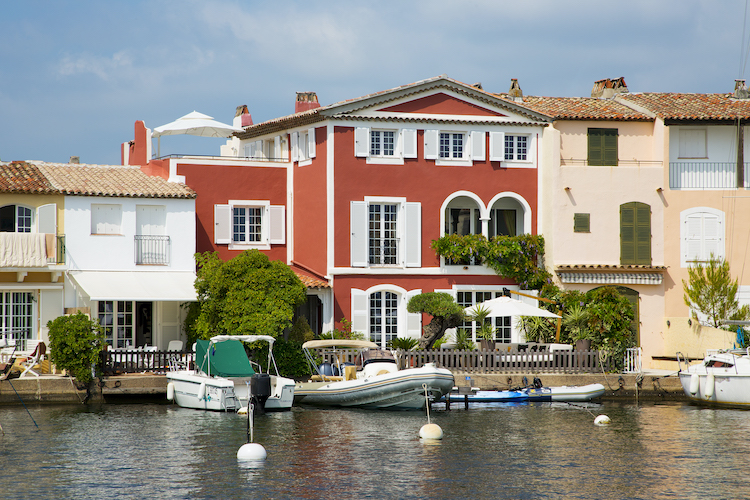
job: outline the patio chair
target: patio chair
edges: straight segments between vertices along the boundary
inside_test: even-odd
[[[181,340],[173,340],[168,343],[167,351],[182,351],[183,347],[183,341]]]
[[[16,361],[15,346],[8,353],[10,357],[9,357],[7,362],[0,362],[0,380],[5,380],[9,378],[14,378],[18,376],[18,372],[15,372],[15,376],[11,377],[11,371]]]
[[[24,369],[20,376],[22,377],[29,373],[39,378],[39,373],[33,370],[34,366],[42,362],[46,353],[46,344],[41,341],[36,341],[37,343],[31,355],[20,362],[20,366]],[[28,341],[27,346],[31,345],[34,341]]]

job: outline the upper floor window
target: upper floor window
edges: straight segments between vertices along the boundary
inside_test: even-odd
[[[229,248],[238,250],[251,248],[264,249],[269,249],[271,244],[285,244],[285,206],[270,205],[268,201],[258,200],[229,200],[228,204],[214,205],[214,243],[219,244],[229,244]]]
[[[395,140],[397,132],[390,130],[372,130],[370,133],[370,156],[381,156],[392,157],[395,153]]]
[[[117,235],[122,234],[121,224],[122,218],[122,206],[118,204],[91,204],[91,234],[104,235]]]
[[[351,267],[399,266],[421,267],[421,203],[407,202],[401,198],[368,198],[364,201],[351,201]]]
[[[518,235],[517,228],[517,210],[513,209],[491,209],[490,213],[489,234],[490,238],[497,236],[514,236]]]
[[[651,236],[650,217],[651,213],[649,205],[638,202],[631,202],[620,205],[620,225],[621,265],[651,265]]]
[[[618,162],[618,129],[606,128],[588,128],[588,165],[597,166],[617,166]]]
[[[504,160],[512,160],[523,161],[527,160],[528,148],[528,135],[517,135],[505,134]]]
[[[307,130],[295,132],[291,134],[292,142],[292,161],[307,162],[304,164],[309,164],[312,159],[316,157],[316,151],[315,128],[311,128]]]
[[[0,232],[32,232],[33,218],[34,211],[30,208],[19,205],[7,205],[0,208]]]
[[[696,207],[684,211],[680,213],[681,231],[681,267],[687,267],[693,263],[706,262],[712,257],[723,260],[725,252],[724,233],[724,212],[706,207]]]
[[[462,133],[447,133],[441,132],[439,136],[439,157],[445,159],[464,159],[464,153],[465,135]]]
[[[707,158],[706,137],[706,129],[702,129],[680,128],[679,133],[679,158],[699,158],[703,159]]]

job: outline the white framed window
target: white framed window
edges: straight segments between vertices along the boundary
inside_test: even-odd
[[[465,308],[474,306],[488,300],[502,296],[502,291],[456,291],[456,302]],[[504,317],[486,318],[484,322],[492,324],[495,329],[494,342],[511,343],[512,334],[512,317]],[[476,334],[479,324],[477,321],[466,321],[458,328],[463,328],[471,332],[472,341],[477,342],[480,340]]]
[[[34,221],[34,209],[20,205],[6,205],[0,208],[0,232],[9,232],[28,233],[32,232]]]
[[[422,334],[422,313],[408,313],[407,304],[411,298],[421,293],[421,289],[407,290],[392,284],[379,284],[367,290],[350,288],[351,304],[350,316],[352,320],[352,331],[363,333],[366,337],[379,344],[382,348],[386,348],[389,341],[397,337],[418,339]]]
[[[434,159],[437,166],[471,166],[474,161],[484,161],[486,157],[486,131],[456,131],[434,130],[424,130],[424,159]]]
[[[421,204],[417,202],[407,202],[402,198],[367,197],[364,201],[352,201],[350,205],[351,213],[351,267],[380,267],[384,266],[421,267]]]
[[[393,339],[398,337],[398,316],[399,297],[396,293],[389,291],[378,291],[370,294],[369,299],[369,340],[378,344],[383,348]]]
[[[690,128],[680,128],[679,133],[679,150],[678,157],[687,159],[692,158],[696,158],[703,159],[707,158],[707,149],[706,145],[707,141],[707,131],[703,128],[696,129]]]
[[[439,137],[439,158],[444,159],[464,159],[465,147],[465,134],[461,133],[440,132]]]
[[[126,348],[135,346],[135,338],[134,305],[133,301],[98,301],[98,319],[103,331],[106,343],[115,348]]]
[[[0,332],[8,338],[12,338],[17,341],[16,345],[19,350],[25,349],[25,341],[33,338],[35,329],[34,326],[34,297],[33,292],[27,291],[16,291],[0,290]]]
[[[528,157],[529,137],[528,135],[517,135],[505,134],[504,139],[504,160],[513,161],[527,161]]]
[[[398,132],[391,130],[370,130],[370,156],[373,157],[379,156],[386,157],[394,157],[396,150],[396,140]]]
[[[694,263],[700,263],[707,262],[712,254],[716,258],[723,259],[725,255],[725,215],[722,211],[707,207],[695,207],[681,212],[680,216],[681,222],[681,267],[688,267]]]
[[[214,244],[228,244],[230,249],[242,250],[251,248],[264,249],[270,249],[271,244],[285,244],[285,206],[270,205],[268,200],[229,200],[228,204],[218,204],[214,206]]]
[[[91,235],[122,235],[122,230],[121,226],[122,222],[122,206],[118,204],[91,204]]]
[[[306,130],[295,132],[291,134],[292,142],[292,161],[297,161],[301,167],[312,163],[312,159],[316,157],[315,127]]]
[[[396,129],[356,127],[354,136],[355,140],[354,147],[355,157],[366,158],[367,163],[380,164],[403,165],[405,158],[417,158],[417,149],[416,145],[417,135],[416,129]]]

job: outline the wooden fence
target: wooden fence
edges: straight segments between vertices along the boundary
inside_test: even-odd
[[[102,372],[104,376],[128,373],[165,373],[171,369],[169,365],[192,368],[195,354],[191,351],[154,351],[131,349],[122,351],[114,350],[105,350],[101,352],[101,362]]]

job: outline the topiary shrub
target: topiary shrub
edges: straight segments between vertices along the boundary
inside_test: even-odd
[[[100,358],[100,353],[104,347],[104,337],[98,322],[90,319],[87,315],[80,312],[70,316],[62,316],[48,322],[50,344],[49,349],[51,362],[59,368],[67,370],[71,374],[81,383],[88,384],[92,379],[92,366],[97,365]]]

